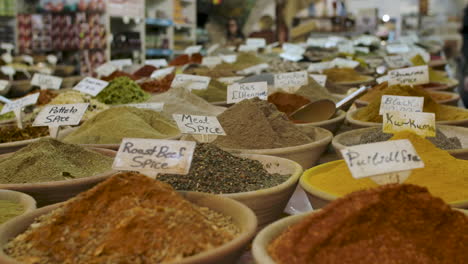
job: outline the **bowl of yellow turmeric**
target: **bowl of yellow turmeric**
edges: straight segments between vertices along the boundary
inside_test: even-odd
[[[455,158],[447,152],[436,147],[427,140],[409,132],[401,132],[394,135],[390,140],[409,139],[424,162],[425,166],[424,168],[413,170],[411,174],[405,182],[406,183],[418,185],[428,188],[433,195],[439,197],[452,206],[459,208],[468,208],[468,173],[468,161]],[[306,171],[302,176],[300,180],[300,184],[307,194],[309,200],[314,208],[321,208],[331,201],[352,192],[378,186],[375,182],[368,178],[357,179],[353,178],[346,164],[343,160],[339,160],[320,165]]]

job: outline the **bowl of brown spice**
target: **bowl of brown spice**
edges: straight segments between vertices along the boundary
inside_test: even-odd
[[[14,152],[32,143],[37,141],[42,138],[49,136],[49,131],[47,127],[38,127],[26,126],[22,129],[18,128],[15,124],[8,124],[10,125],[0,126],[0,154]]]

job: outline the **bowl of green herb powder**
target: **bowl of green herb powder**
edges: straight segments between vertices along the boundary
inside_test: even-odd
[[[23,193],[9,190],[0,190],[0,225],[15,217],[32,211],[36,209],[36,202],[33,197]]]

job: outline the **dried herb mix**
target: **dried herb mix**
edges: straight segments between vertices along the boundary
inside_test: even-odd
[[[10,219],[19,215],[23,213],[24,211],[24,206],[19,203],[7,200],[0,200],[0,224],[4,223]]]
[[[22,129],[21,129],[16,126],[3,126],[1,127],[0,128],[0,143],[5,143],[25,140],[37,138],[44,137],[49,135],[49,131],[47,127],[37,127],[27,126]]]
[[[7,157],[0,160],[0,184],[33,183],[68,180],[93,176],[111,170],[112,158],[88,149],[75,145],[63,143],[51,138],[44,138],[25,147]]]
[[[183,259],[220,246],[232,240],[241,231],[233,223],[231,218],[206,208],[200,207],[184,199],[168,185],[136,173],[123,173],[114,176],[63,204],[58,209],[38,218],[30,228],[7,244],[5,249],[6,253],[21,263],[36,264],[75,263],[79,264],[100,263],[174,263]]]
[[[197,144],[193,157],[192,163],[189,174],[185,175],[174,175],[168,174],[158,175],[157,179],[170,184],[177,190],[195,191],[219,194],[226,193],[235,193],[252,191],[274,187],[286,181],[291,175],[270,174],[266,171],[261,162],[234,156],[227,152],[220,149],[212,144]]]
[[[134,81],[128,77],[119,77],[111,81],[108,86],[101,91],[96,97],[96,99],[103,103],[113,105],[125,104],[134,103],[138,103],[146,101],[150,96],[149,94],[142,90],[140,86]]]

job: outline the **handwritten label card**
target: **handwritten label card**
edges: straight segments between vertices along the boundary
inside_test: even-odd
[[[385,112],[383,115],[383,133],[395,133],[405,131],[410,131],[421,136],[434,137],[436,134],[435,113],[409,112],[397,112],[393,111],[391,112]]]
[[[32,56],[28,55],[23,55],[22,58],[22,60],[30,65],[33,65],[34,64],[34,60]]]
[[[156,67],[156,68],[167,67],[168,65],[168,63],[166,59],[152,59],[150,60],[146,60],[145,63],[146,65],[150,65]]]
[[[327,79],[327,75],[313,74],[308,75],[315,80],[319,85],[320,83],[320,85],[325,87]]]
[[[410,61],[405,57],[401,55],[395,55],[391,56],[385,56],[384,59],[388,67],[395,69],[403,68],[411,65]]]
[[[357,179],[394,173],[398,172],[402,172],[424,167],[424,163],[409,140],[403,139],[405,140],[392,140],[388,141],[354,146],[345,148],[341,152],[348,167],[353,177]],[[398,178],[393,181],[402,183],[405,179],[398,179]],[[389,182],[392,181],[390,177]]]
[[[1,92],[5,90],[10,86],[10,82],[5,80],[0,80],[0,92]]]
[[[429,83],[429,75],[428,66],[427,65],[421,66],[406,68],[397,70],[390,71],[388,75],[389,75],[389,86],[398,84],[405,85],[416,85]]]
[[[302,55],[305,53],[306,49],[300,45],[291,43],[283,43],[282,48],[284,52],[284,53],[291,54]]]
[[[380,115],[382,115],[386,112],[392,111],[407,112],[422,112],[424,103],[424,97],[407,96],[403,96],[383,95],[381,98],[381,106],[379,112]]]
[[[336,58],[332,61],[332,65],[336,66],[334,67],[345,68],[355,68],[361,64],[357,61],[340,58]]]
[[[90,77],[86,77],[86,78],[79,82],[73,89],[90,95],[94,97],[98,95],[108,84],[108,82],[97,79]]]
[[[49,75],[35,73],[31,81],[31,85],[38,86],[42,89],[52,89],[59,90],[62,82],[62,78],[57,77]]]
[[[267,100],[268,94],[268,86],[267,82],[253,82],[249,83],[237,83],[227,86],[227,103],[230,104],[239,102],[245,99],[249,99],[253,98],[258,97],[263,100]]]
[[[15,75],[16,71],[13,67],[9,66],[1,66],[0,69],[1,72],[6,75],[9,76],[10,81],[13,81],[13,76]]]
[[[218,78],[218,82],[219,81],[225,84],[229,85],[235,83],[235,82],[243,79],[244,78],[246,77],[242,76],[234,76],[232,77],[224,77]]]
[[[0,46],[0,48],[5,50],[10,53],[12,53],[10,52],[14,49],[14,45],[10,43],[1,43]]]
[[[222,63],[223,62],[221,58],[217,56],[207,56],[202,58],[202,65],[205,66],[206,66],[211,68],[216,66],[217,65]]]
[[[248,38],[246,41],[246,45],[250,46],[254,46],[258,48],[261,48],[266,46],[266,40],[263,38]]]
[[[182,133],[191,134],[195,134],[202,135],[200,134],[217,135],[226,135],[226,134],[218,120],[215,116],[201,116],[185,114],[174,114],[173,117]]]
[[[220,55],[221,58],[223,62],[227,63],[231,63],[231,64],[236,62],[237,60],[237,55]]]
[[[352,43],[343,43],[338,45],[338,51],[339,53],[354,54],[356,51]]]
[[[410,50],[408,46],[409,45],[403,44],[388,44],[386,47],[386,49],[387,53],[392,54],[400,54],[409,52]]]
[[[289,61],[297,62],[301,60],[303,57],[303,55],[294,53],[293,53],[284,52],[279,55],[282,59]]]
[[[383,76],[382,76],[376,79],[377,83],[380,84],[384,82],[387,82],[389,80],[389,76],[387,75]]]
[[[7,64],[9,64],[13,62],[13,58],[11,54],[9,53],[3,53],[1,57],[3,61]]]
[[[189,90],[202,90],[207,89],[208,86],[211,80],[211,77],[193,75],[185,74],[177,74],[174,79],[171,85],[174,88],[183,87]]]
[[[286,88],[284,89],[293,88],[298,88],[304,85],[308,84],[308,75],[306,71],[299,71],[297,72],[292,72],[288,73],[276,74],[274,76],[274,83],[276,88]]]
[[[242,45],[240,45],[238,49],[239,52],[256,52],[258,50],[258,46]]]
[[[97,68],[96,69],[95,71],[99,76],[106,77],[110,75],[117,70],[117,67],[115,66],[111,63],[107,63],[103,64]]]
[[[163,111],[164,105],[164,103],[163,102],[160,102],[156,103],[144,103],[126,104],[125,106],[133,107],[143,109],[148,109],[159,112]]]
[[[259,74],[264,70],[268,69],[269,67],[270,66],[266,63],[261,63],[263,64],[260,64],[249,67],[237,72],[239,74],[246,74],[244,75],[253,74]]]
[[[123,67],[127,66],[131,66],[132,64],[132,59],[121,59],[117,60],[111,60],[110,63],[111,64],[115,66],[116,67],[121,70],[122,68],[123,70]]]
[[[75,125],[79,124],[81,120],[89,105],[89,103],[81,103],[77,104],[73,104],[51,105],[46,105],[37,116],[32,126],[48,126],[51,136],[55,139],[58,135],[58,129],[60,126],[71,125]]]
[[[187,47],[184,51],[185,54],[191,55],[196,53],[200,53],[200,52],[202,48],[202,46],[201,45],[197,45],[195,46],[191,46]]]
[[[159,140],[155,139],[129,138],[124,138],[115,157],[113,165],[113,169],[123,171],[138,171],[153,178],[159,173],[166,174],[176,174],[185,175],[189,172],[196,143],[192,141]]]
[[[322,72],[324,70],[329,69],[334,67],[332,63],[330,62],[321,62],[317,63],[313,63],[309,64],[308,69],[306,69],[310,72]]]
[[[167,68],[156,70],[151,74],[150,78],[157,79],[163,78],[164,77],[172,73],[175,69],[175,67],[169,67]]]
[[[0,113],[1,114],[3,114],[14,111],[16,119],[19,128],[23,129],[22,120],[22,108],[36,103],[39,97],[40,93],[34,93],[34,94],[27,96],[21,98],[13,101],[8,102],[2,109]]]
[[[354,47],[355,51],[358,52],[365,54],[369,54],[370,53],[370,49],[367,47]]]

